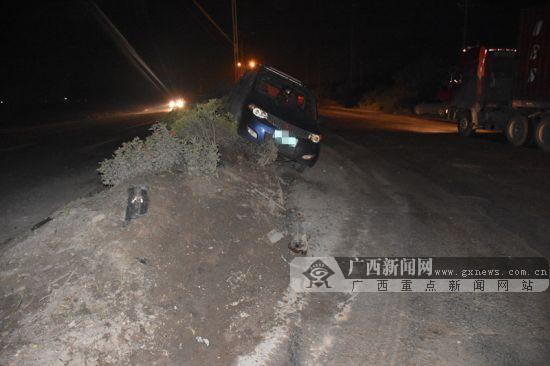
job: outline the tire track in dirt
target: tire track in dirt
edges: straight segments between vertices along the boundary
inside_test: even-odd
[[[369,197],[375,196],[394,197],[391,202],[403,212],[407,212],[407,202],[400,197],[396,198],[391,189],[381,189],[372,186],[367,182],[383,182],[382,186],[390,186],[379,173],[361,171],[351,160],[345,158],[334,149],[325,147],[322,158],[314,169],[308,171],[294,184],[288,200],[289,207],[300,211],[304,218],[304,229],[310,236],[310,247],[308,256],[365,255],[364,243],[371,243],[369,235],[370,224],[368,217]],[[283,322],[283,326],[276,326],[264,335],[264,339],[252,354],[241,357],[236,362],[240,365],[277,365],[282,364],[311,365],[324,364],[324,359],[342,339],[341,334],[345,332],[345,326],[354,311],[354,307],[361,295],[353,294],[315,294],[301,294],[293,302],[283,301],[275,313],[276,322]],[[400,327],[396,329],[395,324],[381,323],[378,330],[394,338]],[[375,308],[390,312],[390,298],[386,296],[377,299]],[[390,342],[383,342],[376,348],[391,346]],[[393,354],[392,349],[384,349],[383,354]],[[285,298],[292,298],[287,290]]]
[[[321,160],[315,168],[305,173],[302,178],[298,178],[293,187],[287,202],[290,209],[296,209],[304,215],[304,231],[309,234],[310,247],[308,255],[312,256],[335,255],[340,249],[341,240],[345,223],[343,218],[349,215],[348,205],[340,200],[335,199],[339,194],[344,193],[349,189],[344,178],[346,169],[340,163],[344,163],[335,152],[329,150],[323,154]],[[288,288],[285,292],[275,311],[273,327],[263,335],[263,339],[251,354],[241,356],[236,361],[237,365],[289,364],[302,364],[302,355],[307,348],[304,344],[305,333],[299,334],[301,328],[296,326],[302,322],[302,314],[308,311],[310,296],[306,294],[298,294]],[[340,174],[324,174],[339,166]],[[330,211],[336,212],[338,219],[326,213]],[[338,194],[327,195],[332,189],[336,189]],[[326,181],[325,176],[330,177],[330,181]]]

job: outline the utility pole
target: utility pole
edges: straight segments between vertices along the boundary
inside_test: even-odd
[[[354,42],[355,42],[354,38],[355,18],[356,4],[355,0],[351,0],[350,15],[349,40],[349,83],[351,88],[353,88],[354,82],[354,61],[355,57]]]
[[[463,49],[467,47],[467,40],[468,42],[467,35],[468,26],[469,14],[469,10],[473,5],[467,0],[463,0],[459,5],[458,3],[459,7],[463,8],[464,13],[463,24],[462,45]]]
[[[234,78],[236,82],[239,77],[238,62],[239,64],[239,46],[238,35],[237,12],[237,5],[236,0],[231,0],[232,10],[232,20],[233,42],[234,65]]]
[[[463,48],[465,48],[466,47],[467,37],[468,16],[468,8],[469,8],[468,4],[468,0],[464,0],[464,17],[463,36]]]
[[[321,32],[322,17],[323,13],[318,0],[316,0],[315,5],[315,12],[316,16],[315,23],[315,30],[317,33],[318,37],[316,37],[315,48],[315,55],[317,63],[316,74],[317,97],[321,97],[321,55],[320,48],[322,43],[323,35]]]

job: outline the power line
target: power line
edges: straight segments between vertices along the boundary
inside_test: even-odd
[[[159,90],[169,93],[169,91],[165,84],[161,81],[140,56],[134,48],[93,0],[89,0],[88,3],[90,5],[92,13],[100,25],[111,37],[114,42],[125,56],[148,81]]]
[[[234,74],[235,82],[239,76],[238,66],[239,60],[239,43],[238,36],[237,13],[237,7],[236,0],[231,0],[231,4],[232,26],[232,39],[231,39],[196,0],[192,0],[194,4],[201,12],[220,33],[233,47],[233,52]]]
[[[213,19],[205,10],[196,0],[192,0],[194,4],[209,21],[232,46],[234,44],[233,43],[231,39]]]

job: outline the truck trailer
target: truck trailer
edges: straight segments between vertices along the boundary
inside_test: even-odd
[[[481,46],[468,48],[463,50],[460,67],[460,76],[452,78],[458,85],[453,88],[453,95],[447,111],[449,117],[456,122],[459,134],[463,136],[471,136],[478,130],[502,131],[509,142],[515,146],[521,146],[532,143],[546,150],[550,150],[550,5],[547,4],[523,10],[521,14],[518,49],[492,48]]]

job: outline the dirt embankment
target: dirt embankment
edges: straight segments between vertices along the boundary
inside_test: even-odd
[[[288,235],[278,242],[274,230],[284,232],[284,201],[279,178],[273,169],[252,169],[237,164],[220,169],[218,178],[190,178],[181,172],[138,178],[92,197],[72,203],[57,213],[54,218],[22,241],[4,251],[0,258],[0,364],[5,365],[159,365],[186,364],[197,365],[229,363],[238,355],[251,350],[259,340],[260,334],[270,328],[269,312],[258,311],[273,307],[288,283],[288,267],[283,256],[288,256]],[[150,202],[148,214],[122,226],[128,187],[135,184],[149,186]]]

